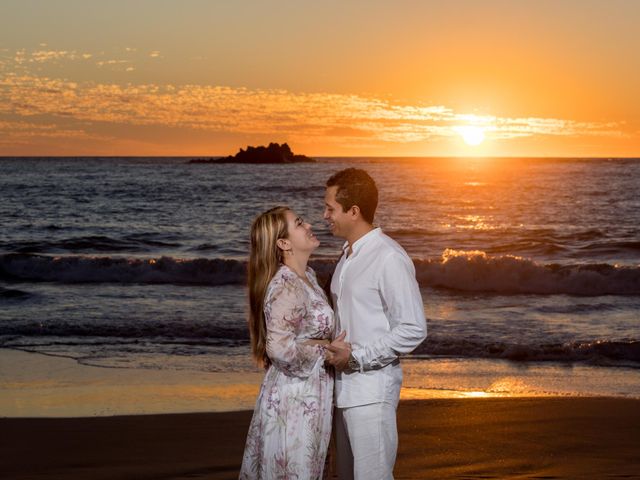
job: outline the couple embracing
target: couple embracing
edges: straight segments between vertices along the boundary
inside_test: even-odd
[[[319,479],[326,475],[325,462],[333,425],[338,477],[342,479],[392,479],[398,441],[396,415],[402,379],[399,355],[413,351],[426,337],[426,323],[422,301],[412,261],[401,246],[372,224],[379,197],[375,182],[364,170],[351,168],[336,173],[327,181],[324,216],[333,234],[346,240],[341,257],[331,278],[329,299],[318,283],[314,272],[306,263],[319,243],[308,224],[287,207],[276,207],[258,216],[252,225],[249,267],[250,333],[253,354],[266,370],[248,433],[240,479]]]

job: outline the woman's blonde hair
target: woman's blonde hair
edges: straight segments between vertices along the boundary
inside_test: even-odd
[[[251,229],[251,245],[248,269],[249,307],[249,326],[251,341],[252,353],[257,362],[266,368],[271,363],[266,353],[266,326],[264,314],[264,307],[266,291],[269,283],[283,262],[283,252],[277,245],[277,239],[288,238],[288,230],[286,214],[290,209],[285,206],[278,206],[261,214],[253,221]]]

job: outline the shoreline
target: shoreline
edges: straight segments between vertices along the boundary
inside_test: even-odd
[[[253,409],[263,373],[239,373],[197,372],[189,370],[165,370],[95,366],[81,364],[75,359],[36,352],[0,348],[0,417],[19,418],[75,418],[125,415],[190,413],[205,412],[224,412]]]
[[[76,359],[38,352],[0,348],[0,418],[77,418],[103,416],[181,414],[204,412],[233,412],[253,409],[264,372],[205,372],[186,369],[153,369],[95,366],[80,363]],[[633,369],[617,369],[579,366],[515,365],[505,361],[450,359],[425,360],[403,359],[404,377],[401,400],[517,398],[583,398],[640,399],[640,371]]]
[[[398,409],[399,448],[394,478],[602,478],[608,476],[640,478],[640,458],[637,445],[637,432],[640,427],[640,400],[632,399],[547,397],[543,398],[489,398],[402,400]],[[158,479],[182,479],[191,478],[224,479],[237,478],[252,411],[233,412],[139,415],[85,418],[0,418],[0,475],[14,480],[51,479],[79,480],[89,478],[97,480],[119,478]]]
[[[263,373],[209,372],[92,366],[81,364],[75,359],[0,347],[0,471],[0,477],[16,480],[111,480],[115,478],[134,478],[144,480],[237,479],[249,423]],[[636,432],[640,431],[640,397],[576,395],[576,383],[590,381],[584,391],[595,392],[605,376],[610,382],[604,391],[632,392],[638,371],[604,369],[598,374],[588,367],[515,366],[507,362],[446,360],[433,361],[407,359],[403,364],[405,379],[398,411],[399,448],[395,472],[396,479],[429,478],[600,478],[611,476],[640,479],[640,458]],[[568,384],[573,394],[528,394],[546,388],[558,389],[559,384]]]

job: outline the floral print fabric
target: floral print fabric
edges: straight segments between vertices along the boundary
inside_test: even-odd
[[[313,288],[307,285],[294,271],[283,265],[274,276],[267,290],[264,309],[267,332],[267,354],[272,362],[264,377],[248,433],[240,475],[240,479],[320,479],[323,475],[326,454],[330,438],[333,400],[333,374],[324,369],[324,346],[303,344],[308,339],[331,339],[334,327],[334,315],[323,291],[319,286],[313,270],[307,269],[307,276]]]

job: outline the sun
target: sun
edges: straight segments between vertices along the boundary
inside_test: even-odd
[[[484,141],[485,137],[484,130],[482,127],[474,126],[461,126],[455,128],[456,132],[461,135],[465,143],[471,146],[478,146]]]

